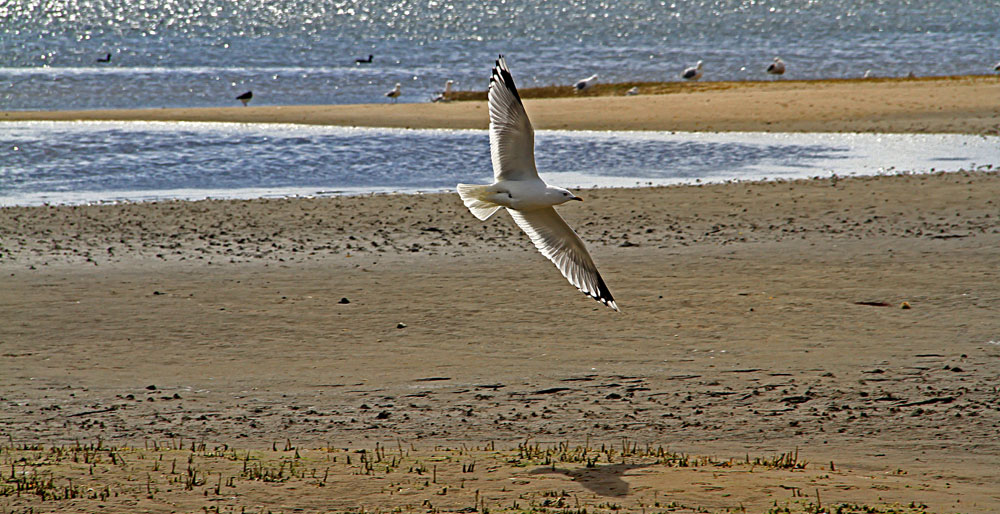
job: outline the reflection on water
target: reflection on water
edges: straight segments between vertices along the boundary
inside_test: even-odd
[[[478,0],[146,0],[140,1],[0,0],[0,104],[9,109],[131,108],[238,105],[233,97],[252,88],[256,105],[339,104],[385,101],[382,94],[398,82],[403,84],[402,102],[427,102],[449,78],[462,90],[485,90],[492,60],[505,53],[521,87],[566,84],[598,72],[602,81],[677,81],[682,69],[704,59],[705,80],[767,80],[764,69],[776,54],[786,60],[789,78],[860,77],[869,69],[878,76],[990,74],[1000,46],[996,0],[919,1],[915,0],[668,0],[586,0],[485,2]],[[355,65],[355,58],[375,55],[371,64]],[[96,62],[111,52],[111,62]]]
[[[0,140],[6,155],[0,171],[0,205],[216,197],[238,198],[336,192],[426,191],[451,190],[457,182],[488,183],[492,175],[487,132],[472,130],[411,130],[251,124],[130,122],[5,122]],[[742,180],[879,173],[900,170],[920,172],[937,168],[950,170],[1000,164],[999,138],[955,135],[696,133],[538,131],[535,152],[539,170],[547,181],[566,187],[611,187],[703,181]]]

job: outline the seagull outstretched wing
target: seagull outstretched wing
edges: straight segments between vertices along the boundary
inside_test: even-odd
[[[490,121],[489,130],[490,148],[495,180],[522,180],[538,178],[534,157],[533,129],[525,111],[524,107],[504,58],[501,55],[492,71],[488,97]]]
[[[619,310],[612,295],[597,269],[593,260],[581,239],[552,207],[528,211],[507,210],[516,223],[529,237],[539,251],[556,265],[567,280],[581,291],[618,312]]]

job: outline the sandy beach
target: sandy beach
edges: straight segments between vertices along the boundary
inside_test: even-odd
[[[88,512],[776,512],[997,512],[1000,508],[1000,316],[1000,177],[993,171],[577,191],[586,201],[559,209],[590,247],[623,313],[615,313],[572,289],[505,214],[482,224],[451,194],[396,195],[1,208],[0,216],[0,470],[0,511]],[[996,135],[1000,117],[996,77],[914,80],[757,83],[625,98],[612,96],[526,100],[536,127],[596,129],[947,132]],[[1,119],[136,119],[484,128],[485,103],[472,101],[444,104],[2,113]]]
[[[633,84],[601,84],[578,98],[532,98],[532,90],[525,90],[525,105],[536,129],[607,130],[932,133],[1000,134],[1000,76],[945,77],[753,82],[640,83],[640,96],[622,96]],[[67,120],[202,121],[311,124],[411,128],[486,128],[488,121],[485,101],[464,101],[447,103],[279,106],[200,108],[163,108],[93,111],[0,111],[0,120]],[[564,88],[545,88],[536,94],[565,95]]]
[[[999,296],[1000,228],[996,219],[1000,180],[995,173],[960,173],[830,180],[584,191],[585,203],[561,210],[589,244],[624,312],[618,315],[573,290],[506,217],[481,224],[451,194],[16,208],[0,209],[2,289],[2,436],[14,444],[72,445],[94,443],[137,449],[119,455],[136,466],[156,458],[140,451],[154,444],[269,450],[275,464],[283,447],[352,449],[412,445],[414,452],[488,445],[516,452],[517,444],[620,445],[622,438],[687,454],[739,460],[798,451],[812,478],[791,485],[832,502],[928,504],[928,512],[994,512],[1000,504],[998,462],[1000,321],[995,314]],[[665,501],[717,511],[742,505],[760,513],[775,501],[800,501],[777,483],[804,477],[785,470],[759,484],[682,487],[669,467],[636,456],[637,468],[606,468],[616,481],[646,485],[613,495],[581,478],[582,460],[539,483],[538,467],[503,469],[538,495],[550,487],[570,490],[595,510],[609,498],[637,512],[655,489]],[[242,492],[223,504],[290,508],[329,497],[331,489],[288,490],[243,477]],[[170,512],[166,500],[147,499],[137,474],[108,463],[103,460],[123,499],[107,505],[124,513],[133,497],[153,511]],[[330,511],[364,504],[389,509],[413,503],[359,486],[356,496],[337,497]],[[496,483],[496,510],[516,510],[504,494],[510,480]],[[67,510],[88,511],[99,499],[61,503]],[[54,504],[6,498],[12,509]],[[829,480],[831,460],[842,482]],[[4,465],[19,455],[7,448]],[[455,502],[472,503],[470,490]],[[155,480],[167,488],[169,474]]]

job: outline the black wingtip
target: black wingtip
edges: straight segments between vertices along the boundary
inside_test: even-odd
[[[602,277],[598,273],[597,278],[598,284],[598,295],[594,298],[617,311],[619,310],[613,297]]]
[[[512,76],[506,65],[503,55],[501,54],[496,61],[491,79],[491,83],[498,82],[502,83],[515,97],[519,102],[523,103],[515,84]]]
[[[617,312],[621,312],[616,303],[610,291],[600,274],[597,274],[598,290],[596,294],[585,291],[581,289],[582,292],[591,298],[601,303]]]

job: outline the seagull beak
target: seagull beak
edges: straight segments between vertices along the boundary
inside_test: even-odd
[[[574,200],[581,201],[582,203],[583,199],[582,198],[575,196],[571,199]]]

